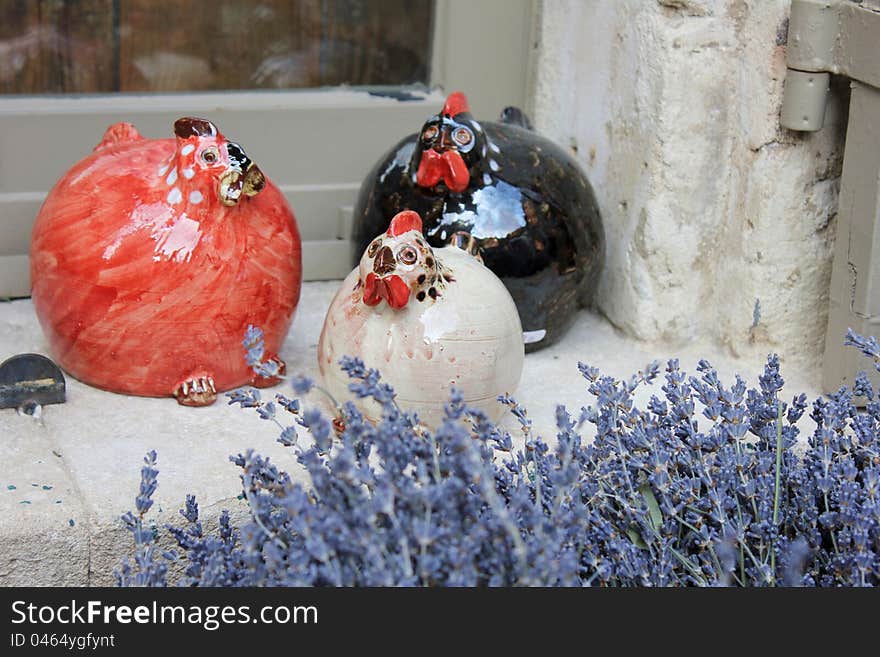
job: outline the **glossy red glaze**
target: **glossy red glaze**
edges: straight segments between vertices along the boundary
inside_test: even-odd
[[[464,93],[459,91],[451,93],[447,98],[442,113],[447,116],[454,117],[463,112],[470,112],[470,110],[467,99]]]
[[[94,152],[72,167],[49,193],[37,217],[31,244],[32,299],[54,358],[76,378],[105,389],[139,395],[167,396],[186,379],[210,376],[220,392],[249,382],[254,376],[246,364],[241,340],[249,323],[264,331],[267,356],[277,355],[301,293],[301,245],[295,219],[280,190],[256,170],[252,179],[243,175],[250,163],[239,147],[218,134],[190,134],[173,139],[145,140],[127,123],[111,126]],[[230,171],[238,171],[243,184],[222,203],[219,196],[221,185],[229,192]]]
[[[410,297],[410,289],[400,276],[393,274],[381,278],[371,271],[366,277],[364,285],[363,302],[369,306],[376,306],[384,299],[392,308],[399,309],[405,307]]]
[[[414,230],[421,233],[423,226],[421,218],[417,212],[406,210],[400,212],[392,218],[388,230],[386,231],[387,235],[395,237]]]
[[[460,154],[454,150],[448,150],[441,153],[432,149],[428,149],[423,152],[416,176],[416,182],[420,187],[432,188],[442,180],[450,191],[460,193],[468,187],[470,180],[470,174],[468,168]]]

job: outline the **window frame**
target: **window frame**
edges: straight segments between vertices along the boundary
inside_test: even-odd
[[[880,30],[880,0],[860,0],[848,2],[822,2],[818,0],[792,0],[786,54],[787,70],[780,118],[782,126],[793,130],[809,132],[822,130],[831,74],[849,77],[851,89],[839,195],[822,374],[822,386],[829,394],[844,385],[852,385],[857,373],[864,368],[864,360],[857,351],[844,345],[844,336],[849,327],[861,334],[876,335],[880,320],[880,135],[875,127],[880,111],[880,60],[875,40]],[[880,374],[872,370],[869,374],[876,385],[880,385]]]
[[[493,119],[506,104],[524,105],[531,70],[533,31],[536,27],[537,0],[436,0],[431,55],[430,90],[418,87],[362,89],[356,88],[74,96],[0,96],[0,298],[26,297],[30,292],[28,249],[31,228],[44,196],[64,171],[91,151],[109,124],[126,120],[149,138],[171,137],[171,123],[181,115],[201,115],[214,121],[224,133],[241,144],[285,194],[296,216],[303,240],[303,267],[305,280],[342,279],[350,270],[351,213],[363,178],[383,153],[406,135],[417,131],[425,119],[441,109],[446,90],[466,90],[475,114]]]

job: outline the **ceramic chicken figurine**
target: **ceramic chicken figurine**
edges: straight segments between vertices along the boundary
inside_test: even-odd
[[[328,311],[318,347],[319,365],[326,387],[340,402],[352,397],[348,390],[349,377],[337,365],[343,355],[360,357],[368,367],[377,368],[396,391],[399,405],[416,412],[427,426],[436,426],[441,420],[451,385],[461,390],[468,404],[483,410],[496,421],[505,408],[497,401],[497,395],[514,391],[520,379],[524,354],[522,331],[515,305],[500,280],[469,253],[454,246],[434,249],[423,239],[421,218],[413,211],[403,211],[394,217],[387,231],[369,243],[359,264],[343,282]],[[364,411],[375,420],[376,409],[367,405]]]
[[[183,117],[174,123],[175,139],[145,140],[130,123],[113,124],[93,152],[71,168],[48,194],[34,225],[30,255],[33,303],[54,358],[75,378],[111,391],[148,396],[174,395],[180,404],[198,406],[212,403],[219,392],[250,382],[260,386],[275,384],[274,379],[256,379],[245,362],[241,339],[250,323],[264,330],[267,358],[275,359],[299,299],[301,280],[301,244],[295,219],[280,190],[267,179],[239,145],[226,139],[209,120]]]
[[[393,216],[402,209],[416,210],[424,219],[424,235],[433,247],[445,246],[455,234],[468,233],[479,247],[485,264],[502,279],[516,302],[530,350],[552,344],[564,333],[579,305],[591,302],[604,257],[604,234],[591,184],[574,158],[553,143],[535,133],[524,114],[516,108],[506,108],[499,123],[475,121],[463,93],[450,94],[442,111],[426,121],[420,133],[405,138],[381,158],[364,182],[354,211],[354,245],[356,258],[375,235],[385,230]]]

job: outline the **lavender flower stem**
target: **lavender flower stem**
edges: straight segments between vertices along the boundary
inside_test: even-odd
[[[782,434],[783,405],[777,398],[778,414],[776,425],[776,458],[775,481],[773,512],[773,525],[778,534],[778,518],[780,502],[782,458],[782,449],[783,445]],[[776,570],[775,555],[776,549],[774,536],[773,542],[771,540],[770,554],[771,571],[773,575],[773,584],[775,587],[776,577]]]

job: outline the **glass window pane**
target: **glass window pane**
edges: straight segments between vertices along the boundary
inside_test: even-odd
[[[125,0],[4,0],[0,5],[0,94],[15,94],[202,91],[211,90],[282,89],[342,85],[401,85],[428,82],[434,0]]]

